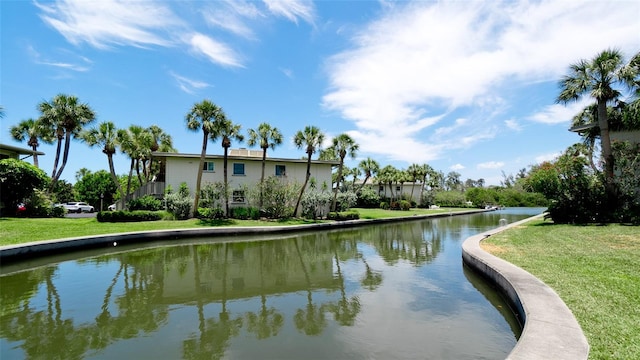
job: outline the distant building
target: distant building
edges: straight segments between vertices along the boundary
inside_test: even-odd
[[[159,163],[160,169],[157,177],[139,190],[136,196],[149,195],[162,196],[168,185],[176,192],[182,183],[186,183],[191,192],[195,191],[200,158],[200,154],[169,153],[156,152],[152,154],[153,163]],[[262,150],[231,149],[228,156],[228,182],[231,194],[230,205],[247,206],[247,201],[243,188],[254,186],[260,182],[262,167]],[[265,163],[265,178],[276,176],[290,183],[304,184],[307,163],[307,159],[292,159],[267,157]],[[223,172],[223,165],[224,157],[220,155],[206,155],[203,167],[202,184],[224,181]],[[332,168],[339,165],[338,161],[311,160],[311,176],[319,186],[325,183],[331,189],[332,177]]]
[[[419,182],[413,183],[414,182],[396,183],[392,184],[391,187],[387,184],[378,183],[377,178],[369,178],[365,186],[375,190],[380,197],[381,198],[408,199],[410,198],[418,204],[420,204],[421,189],[423,188],[423,183]],[[362,180],[357,180],[354,187],[357,189],[362,185]]]
[[[32,149],[27,149],[13,146],[4,144],[0,144],[0,160],[10,158],[21,160],[24,160],[32,156],[33,156],[34,152]],[[37,151],[34,153],[40,156],[45,155],[43,152]]]

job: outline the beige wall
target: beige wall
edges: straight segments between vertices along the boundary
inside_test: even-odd
[[[199,162],[199,158],[191,157],[168,157],[166,160],[166,177],[165,181],[167,186],[171,186],[175,192],[182,182],[186,182],[191,192],[195,192]],[[248,186],[252,186],[260,182],[262,159],[250,159],[244,158],[238,159],[228,158],[228,180],[230,189],[235,189],[244,185]],[[303,184],[306,172],[306,162],[298,162],[276,161],[267,159],[265,167],[265,178],[275,175],[275,165],[285,165],[286,169],[286,175],[284,179],[291,183],[296,183]],[[318,186],[325,182],[331,188],[331,164],[311,163],[311,177],[316,179]],[[202,184],[210,183],[219,181],[222,182],[224,178],[223,171],[223,158],[204,159],[214,163],[214,172],[203,172],[202,179]],[[241,163],[245,164],[245,176],[233,175],[233,163]]]

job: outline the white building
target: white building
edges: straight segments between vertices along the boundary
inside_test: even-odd
[[[410,198],[418,204],[420,204],[421,189],[424,185],[420,182],[412,183],[414,182],[396,183],[392,184],[391,187],[387,184],[378,183],[378,180],[374,178],[369,178],[365,186],[370,188],[377,192],[380,198],[389,198],[398,199],[403,198],[408,200]],[[362,180],[357,180],[355,186],[358,189],[362,184]]]
[[[155,180],[147,184],[138,191],[137,196],[148,194],[161,196],[168,185],[176,192],[182,183],[186,183],[192,194],[195,190],[200,159],[200,154],[167,153],[155,152],[151,154],[154,162],[160,163],[160,171]],[[227,158],[228,166],[227,175],[231,196],[230,205],[247,206],[247,201],[242,188],[254,186],[260,182],[262,167],[262,150],[231,149]],[[304,184],[307,163],[307,159],[292,159],[267,157],[265,163],[265,179],[271,176],[277,176],[291,183]],[[224,155],[206,155],[203,169],[202,184],[224,181]],[[310,169],[311,175],[319,186],[326,183],[331,188],[332,167],[337,166],[339,161],[328,161],[312,160]]]

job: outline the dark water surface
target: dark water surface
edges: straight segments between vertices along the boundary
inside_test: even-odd
[[[277,238],[261,238],[193,239],[83,252],[2,267],[0,278],[0,359],[44,358],[51,359],[442,359],[503,359],[514,346],[520,333],[519,325],[503,300],[482,279],[462,266],[461,243],[469,236],[498,226],[500,218],[512,222],[539,213],[543,209],[507,209],[494,212],[364,227],[327,232],[282,235]]]

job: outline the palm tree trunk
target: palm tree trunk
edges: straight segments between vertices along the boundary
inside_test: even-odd
[[[64,150],[62,163],[56,174],[55,178],[52,179],[52,183],[53,182],[57,181],[60,177],[66,165],[68,158],[70,146],[71,137],[71,133],[67,130],[65,137],[65,146]]]
[[[293,216],[297,216],[298,210],[300,203],[311,174],[310,175],[311,157],[312,153],[308,152],[307,154],[308,156],[307,167],[305,181],[302,187],[295,205]]]
[[[370,174],[366,174],[365,177],[364,181],[363,182],[359,188],[358,187],[358,191],[362,189],[363,188],[370,177]]]
[[[334,190],[334,195],[331,208],[332,208],[332,211],[336,212],[337,199],[337,195],[339,190],[340,184],[342,178],[343,164],[344,159],[345,158],[341,157],[339,166],[338,175],[336,186]]]
[[[613,174],[614,166],[614,160],[611,145],[606,106],[606,101],[598,99],[598,121],[600,129],[602,151],[605,162],[605,176],[607,189],[612,191],[614,172]]]
[[[56,182],[53,179],[57,171],[60,156],[62,141],[62,136],[58,136],[58,141],[56,151],[56,156],[55,156],[53,168],[51,176],[52,180],[52,184]]]
[[[201,152],[200,160],[197,175],[196,190],[195,188],[193,211],[193,216],[196,217],[198,213],[198,208],[200,196],[201,183],[204,163],[206,153],[208,136],[208,132],[203,130],[203,142]]]
[[[224,167],[224,185],[225,207],[225,216],[228,217],[229,215],[229,203],[228,182],[228,168],[227,170],[228,162],[228,147],[224,147],[223,167]]]
[[[39,168],[39,165],[37,151],[37,146],[35,143],[33,146],[32,144],[33,156],[33,162],[35,167],[38,168]]]
[[[266,159],[267,147],[263,147],[262,164],[261,175],[260,186],[259,207],[261,211],[263,204],[263,190],[265,173]]]
[[[113,155],[109,153],[108,155],[107,153],[108,159],[109,167],[112,178],[116,185],[120,195],[120,199],[124,199],[124,195],[121,184],[116,175],[115,172],[113,161]]]

